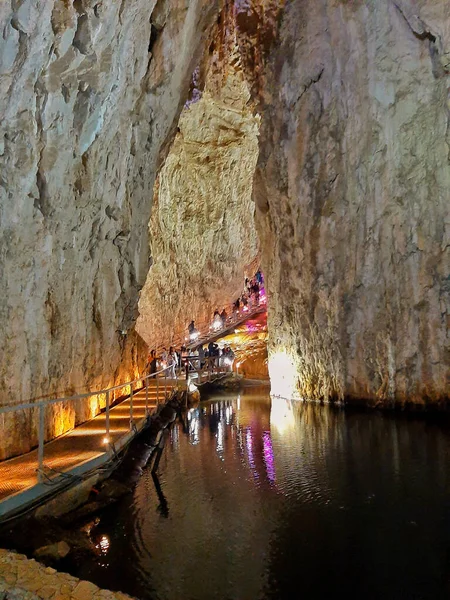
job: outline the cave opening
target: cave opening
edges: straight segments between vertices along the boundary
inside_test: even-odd
[[[236,369],[246,377],[267,377],[267,318],[265,310],[251,321],[232,330],[229,326],[236,318],[255,311],[256,301],[254,290],[258,287],[258,305],[265,309],[267,300],[261,272],[261,254],[255,218],[256,209],[253,194],[253,182],[259,151],[258,140],[260,121],[241,62],[234,30],[228,30],[218,48],[211,42],[207,52],[207,66],[196,67],[192,75],[189,96],[180,115],[173,141],[155,182],[152,211],[149,223],[151,266],[139,300],[139,316],[135,328],[151,349],[174,346],[179,348],[186,338],[187,325],[193,320],[200,331],[215,330],[214,316],[224,312],[224,336],[219,345],[229,344],[236,353]]]

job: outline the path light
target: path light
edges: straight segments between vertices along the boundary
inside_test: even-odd
[[[109,444],[110,440],[111,439],[107,436],[105,436],[102,441],[103,444],[105,445]]]

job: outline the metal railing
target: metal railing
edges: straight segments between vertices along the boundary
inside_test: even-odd
[[[86,392],[70,396],[51,399],[45,399],[19,404],[12,404],[0,406],[0,415],[8,413],[26,410],[38,410],[37,445],[38,452],[37,461],[38,482],[42,482],[44,478],[43,469],[44,465],[45,421],[47,407],[59,403],[67,402],[74,403],[79,400],[99,396],[105,396],[105,437],[108,441],[110,437],[110,419],[111,397],[112,392],[129,387],[130,412],[129,423],[129,429],[132,430],[134,425],[134,412],[133,397],[135,393],[132,387],[141,382],[145,387],[145,417],[149,417],[149,397],[148,384],[150,379],[154,378],[156,382],[156,409],[159,404],[161,375],[164,374],[164,399],[167,395],[167,373],[173,370],[173,366],[166,366],[155,373],[141,376],[133,380],[104,389]],[[208,339],[219,335],[234,323],[249,318],[266,307],[260,304],[251,308],[246,312],[232,313],[223,327],[216,331],[211,331],[210,325],[205,325],[202,329],[198,340],[188,343],[186,347],[192,347],[204,343]],[[197,372],[199,382],[201,382],[203,373],[206,373],[209,381],[216,375],[232,371],[228,366],[223,367],[217,362],[219,357],[205,357],[207,368],[192,368],[193,372]],[[68,433],[84,422],[67,429],[64,433]],[[199,357],[191,356],[190,361],[200,361]],[[180,344],[185,344],[186,340],[180,340]],[[177,376],[175,385],[179,385]],[[49,442],[57,438],[50,438]],[[97,415],[102,413],[101,409]]]
[[[199,334],[198,338],[194,340],[190,339],[189,335],[184,334],[180,335],[172,336],[170,343],[157,345],[155,349],[158,356],[164,347],[172,346],[178,349],[182,346],[186,346],[188,348],[192,348],[205,343],[210,338],[217,337],[233,325],[248,319],[262,311],[267,309],[266,298],[260,300],[259,304],[255,304],[253,300],[249,301],[246,311],[242,306],[239,311],[235,311],[234,304],[224,306],[228,315],[225,324],[218,329],[214,329],[211,318],[201,322],[196,328]]]
[[[199,345],[203,345],[208,339],[218,337],[224,333],[228,329],[232,326],[241,323],[262,311],[266,310],[266,306],[265,302],[260,302],[260,303],[252,306],[245,310],[242,308],[238,311],[234,310],[229,314],[225,322],[219,328],[214,328],[212,322],[210,322],[197,328],[199,335],[197,339],[193,340],[187,336],[182,340],[182,344],[189,348],[195,347]]]
[[[130,381],[107,388],[66,397],[51,399],[47,399],[19,404],[4,405],[0,407],[0,415],[17,411],[38,409],[39,413],[38,420],[38,447],[37,465],[38,482],[41,483],[44,479],[44,474],[43,470],[44,464],[45,430],[45,414],[46,408],[57,403],[68,402],[73,403],[79,400],[99,396],[105,396],[105,439],[108,440],[108,451],[109,453],[111,393],[117,390],[129,387],[130,391],[129,395],[130,407],[129,430],[133,429],[135,422],[133,411],[133,397],[136,392],[132,387],[141,382],[145,388],[145,418],[149,417],[149,380],[154,378],[156,382],[156,410],[159,404],[160,389],[160,376],[164,373],[164,398],[167,398],[167,372],[172,367],[166,367],[154,373],[142,376]],[[72,431],[77,425],[72,428],[67,430],[65,433]],[[96,415],[101,414],[102,410]],[[178,379],[176,384],[178,388]]]
[[[182,360],[186,374],[186,380],[192,379],[192,375],[197,374],[197,384],[214,381],[217,377],[228,374],[233,372],[233,362],[229,363],[225,363],[223,357],[218,356],[206,357],[201,357],[194,355],[189,355],[182,358]]]

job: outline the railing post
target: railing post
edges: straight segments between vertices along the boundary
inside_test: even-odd
[[[157,407],[159,404],[159,380],[157,375],[155,375],[156,383],[156,397]]]
[[[106,433],[107,443],[109,443],[110,429],[110,392],[108,389],[106,392]]]
[[[145,413],[146,417],[147,417],[149,413],[148,408],[148,378],[146,378],[145,381]]]
[[[130,430],[132,429],[133,425],[133,391],[131,383],[130,385]]]
[[[42,401],[39,405],[39,417],[38,440],[38,482],[42,484],[43,478],[43,470],[44,448],[45,424],[45,407]]]
[[[164,401],[166,400],[167,394],[167,370],[165,370],[164,373]]]

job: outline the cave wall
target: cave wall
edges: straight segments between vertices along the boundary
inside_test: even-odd
[[[275,15],[273,2],[266,13],[257,2],[244,3],[240,20],[243,46],[262,118],[259,159],[254,187],[264,272],[267,280],[269,311],[269,353],[275,393],[294,389],[302,397],[310,399],[354,399],[376,404],[437,403],[448,399],[449,247],[449,198],[450,194],[449,135],[450,14],[447,0],[295,0]],[[258,38],[266,52],[257,57],[251,47]]]
[[[190,84],[190,79],[217,15],[218,2],[207,0],[128,0],[120,2],[113,0],[24,0],[0,4],[0,267],[0,405],[56,394],[61,395],[103,387],[128,380],[140,371],[146,354],[144,344],[134,330],[139,292],[144,283],[149,267],[148,225],[155,175],[166,151]],[[35,442],[36,415],[28,412],[0,418],[0,458],[28,449]],[[61,433],[77,420],[89,417],[99,409],[97,398],[73,408],[60,407],[47,414],[47,437]]]
[[[258,264],[258,245],[254,219],[255,208],[252,196],[252,182],[258,154],[259,119],[249,102],[250,96],[236,48],[226,36],[208,59],[206,82],[203,90],[193,90],[193,98],[187,104],[180,117],[177,134],[158,179],[150,225],[152,264],[140,299],[137,331],[151,346],[181,342],[178,336],[187,334],[187,325],[193,318],[199,327],[211,323],[213,312],[233,302],[242,292],[245,275],[253,276]]]

